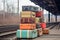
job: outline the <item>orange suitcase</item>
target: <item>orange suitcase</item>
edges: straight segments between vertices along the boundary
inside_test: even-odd
[[[36,29],[36,24],[20,24],[20,30],[31,30]]]

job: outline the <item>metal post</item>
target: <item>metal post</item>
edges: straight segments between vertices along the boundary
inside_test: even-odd
[[[42,22],[44,22],[44,12],[43,14],[44,10],[42,7]]]
[[[55,21],[57,22],[57,14],[55,17]]]
[[[48,22],[50,22],[50,11],[48,14]]]
[[[3,4],[4,10],[5,12],[5,0],[3,0]]]
[[[5,0],[3,0],[3,11],[5,12]],[[2,18],[4,22],[5,18],[5,14],[4,12],[3,14],[3,18]]]
[[[17,13],[19,13],[19,0],[18,1],[18,8]]]

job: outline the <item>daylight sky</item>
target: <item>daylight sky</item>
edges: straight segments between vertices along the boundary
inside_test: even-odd
[[[29,0],[19,0],[19,10],[21,11],[22,10],[22,6],[24,5],[28,5],[39,6],[37,5],[36,5],[32,2]],[[17,4],[17,0],[7,0],[7,2],[9,5],[13,5],[15,8],[15,12],[16,12],[18,5]],[[0,0],[0,10],[3,10],[3,5],[2,0]],[[45,9],[44,14],[47,14],[47,11]]]

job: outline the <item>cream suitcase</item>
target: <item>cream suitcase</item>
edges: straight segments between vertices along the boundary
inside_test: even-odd
[[[35,18],[36,14],[35,16],[35,12],[27,11],[22,11],[20,15],[22,16],[20,17],[31,17]]]

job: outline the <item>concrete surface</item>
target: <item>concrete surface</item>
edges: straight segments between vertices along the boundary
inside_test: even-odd
[[[44,35],[40,37],[33,39],[34,40],[60,40],[60,29],[55,29],[57,28],[50,30],[50,34],[46,35]]]
[[[41,37],[34,39],[35,40],[60,40],[60,38],[39,38]]]

